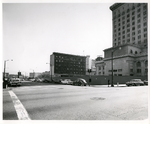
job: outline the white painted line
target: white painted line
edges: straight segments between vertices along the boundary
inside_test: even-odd
[[[8,91],[12,99],[16,112],[19,120],[31,120],[26,110],[18,98],[13,91]]]

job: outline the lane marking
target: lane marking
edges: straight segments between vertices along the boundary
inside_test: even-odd
[[[10,95],[14,105],[17,115],[19,120],[31,120],[26,110],[18,98],[13,91],[8,91]]]

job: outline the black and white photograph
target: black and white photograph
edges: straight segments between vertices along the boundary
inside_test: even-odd
[[[148,50],[149,36],[148,32],[149,20],[149,4],[148,0],[142,1],[120,1],[108,0],[104,1],[96,0],[79,0],[75,1],[71,0],[15,0],[1,0],[1,44],[1,72],[1,98],[2,100],[0,106],[1,113],[0,124],[0,138],[1,144],[0,149],[9,150],[51,150],[59,150],[63,149],[68,150],[108,150],[112,149],[119,150],[149,150],[149,141],[147,137],[149,130],[142,124],[150,124],[149,112],[149,71]]]
[[[148,120],[148,33],[148,3],[2,3],[3,39],[3,120]]]

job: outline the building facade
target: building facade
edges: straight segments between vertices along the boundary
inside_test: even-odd
[[[115,46],[127,44],[132,44],[144,47],[147,47],[147,24],[148,20],[147,18],[148,10],[147,6],[148,7],[147,3],[117,3],[113,5],[110,8],[112,12],[112,17],[113,35],[113,47]]]
[[[104,59],[100,60],[101,61],[96,61],[96,74],[99,75],[112,75],[112,71],[115,76],[147,76],[148,74],[148,58],[147,45],[148,47],[147,40],[147,8],[147,4],[145,3],[116,3],[110,7],[110,8],[112,12],[113,38],[113,47],[104,50]],[[113,71],[112,68],[112,64],[113,66]]]
[[[59,53],[55,52],[51,55],[50,56],[50,62],[51,74],[52,76],[56,76],[71,75],[69,76],[76,75],[86,75],[86,73],[89,68],[89,64],[87,64],[88,60],[89,60],[89,56],[86,57],[86,56],[73,55],[69,54]]]

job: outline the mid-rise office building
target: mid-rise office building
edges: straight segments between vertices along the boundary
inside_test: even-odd
[[[87,70],[89,69],[89,65],[87,65],[88,59],[89,61],[89,56],[83,56],[68,54],[54,52],[51,56],[50,54],[50,62],[51,74],[52,76],[56,76],[71,75],[69,76],[76,75],[86,75]]]

